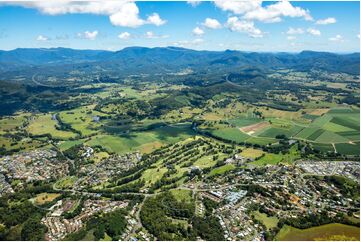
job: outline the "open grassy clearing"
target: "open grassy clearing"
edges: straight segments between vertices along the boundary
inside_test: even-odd
[[[277,217],[268,217],[267,214],[259,212],[260,211],[255,211],[251,214],[253,214],[255,218],[265,225],[268,230],[269,230],[273,228],[277,227],[277,224],[279,220]]]
[[[221,175],[227,172],[228,171],[235,169],[235,166],[232,164],[228,164],[212,169],[208,176],[211,177],[217,175]]]
[[[94,134],[98,132],[100,125],[101,124],[93,121],[93,117],[97,117],[95,116],[101,117],[105,115],[105,114],[99,112],[94,110],[95,105],[90,105],[88,106],[84,106],[68,111],[63,111],[59,113],[59,116],[62,121],[63,122],[71,125],[71,127],[80,132],[84,136],[86,136]]]
[[[80,140],[75,140],[63,141],[59,142],[58,147],[61,151],[64,151],[76,145],[77,145],[81,144],[85,142],[85,139],[78,139]]]
[[[334,223],[335,224],[330,224],[314,227],[307,229],[302,230],[286,225],[282,227],[282,228],[276,236],[275,240],[286,241],[309,241],[314,240],[312,241],[326,240],[333,241],[331,240],[356,241],[360,241],[360,228],[353,226]]]
[[[254,158],[254,159],[259,157],[266,152],[264,152],[264,151],[251,148],[247,148],[243,150],[242,149],[241,155],[244,157]]]
[[[77,179],[77,177],[73,176],[67,176],[65,177],[64,177],[57,181],[54,185],[55,188],[62,189],[71,189],[75,183]]]
[[[191,129],[189,124],[182,124],[180,125],[166,126],[155,129],[151,131],[137,132],[130,133],[125,135],[98,135],[92,138],[86,142],[87,145],[92,146],[100,145],[109,151],[120,154],[128,152],[140,150],[144,152],[150,152],[155,149],[165,144],[175,143],[176,142],[187,138],[195,134]]]
[[[43,205],[44,204],[52,201],[58,197],[62,195],[58,193],[41,193],[37,195],[34,199],[35,204],[39,205]]]
[[[190,190],[178,189],[172,189],[174,190],[170,190],[172,195],[176,198],[175,199],[181,202],[191,202],[193,201],[192,196],[192,192]]]
[[[34,116],[31,120],[27,128],[28,132],[32,134],[33,135],[41,135],[50,134],[53,138],[64,139],[74,138],[78,135],[72,132],[59,130],[55,127],[57,127],[57,121],[52,119],[52,118],[51,114],[44,114],[46,115],[42,115]]]
[[[0,134],[5,132],[6,131],[14,130],[15,129],[22,126],[28,115],[25,112],[24,114],[20,114],[15,116],[5,117],[1,118],[0,121]]]
[[[263,157],[257,160],[250,163],[250,164],[254,165],[261,166],[269,164],[271,165],[275,165],[282,161],[283,157],[283,155],[277,154],[266,153]]]

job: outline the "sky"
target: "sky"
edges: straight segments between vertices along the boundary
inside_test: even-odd
[[[38,1],[7,2],[0,0],[0,49],[5,50],[20,48],[39,48],[62,47],[78,49],[89,49],[118,50],[131,46],[159,47],[174,46],[202,50],[234,50],[268,52],[297,52],[305,50],[340,52],[360,52],[360,3],[356,1],[347,2],[343,1],[291,1],[231,1],[227,0],[211,1],[139,1],[107,0],[87,2],[56,1],[50,0],[42,2]]]

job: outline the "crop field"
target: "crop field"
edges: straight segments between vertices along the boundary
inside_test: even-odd
[[[54,138],[63,139],[67,139],[76,137],[76,134],[72,132],[64,131],[56,129],[57,121],[52,119],[50,114],[45,114],[47,115],[42,115],[36,116],[31,120],[27,129],[31,134],[36,135],[40,135],[49,134]]]
[[[327,144],[317,143],[313,143],[312,145],[314,148],[319,150],[323,152],[334,152],[334,149],[332,144]]]
[[[226,128],[222,129],[216,130],[211,131],[213,135],[228,140],[238,142],[245,142],[248,138],[249,140],[250,136],[242,132],[237,128]]]
[[[360,153],[360,143],[358,142],[354,143],[343,143],[335,144],[337,152],[342,154],[351,155],[359,155]]]
[[[269,122],[258,122],[260,123],[256,123],[251,125],[245,126],[240,128],[241,131],[248,134],[249,135],[255,134],[258,131],[264,129],[264,128],[269,126],[270,125]]]
[[[242,127],[247,126],[258,123],[262,121],[262,119],[258,118],[238,118],[234,119],[226,120],[229,121],[227,122],[234,125],[238,127]]]
[[[276,236],[275,240],[286,241],[312,241],[310,240],[319,241],[321,240],[326,241],[338,240],[349,241],[360,241],[360,228],[353,226],[334,223],[335,224],[330,224],[314,227],[307,229],[302,230],[289,226],[285,225]]]

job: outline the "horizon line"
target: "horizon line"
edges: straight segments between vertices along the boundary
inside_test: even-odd
[[[162,46],[155,47],[139,46],[136,45],[132,46],[128,46],[117,50],[95,49],[88,49],[90,48],[82,49],[74,48],[61,46],[53,47],[19,47],[12,49],[7,50],[5,49],[0,49],[0,51],[7,52],[14,51],[20,49],[41,49],[45,50],[58,49],[67,49],[85,51],[100,51],[113,52],[117,52],[130,48],[141,48],[152,49],[161,48],[165,49],[169,48],[180,49],[196,51],[223,52],[228,51],[242,52],[257,53],[290,53],[295,54],[309,51],[310,52],[332,53],[337,54],[360,54],[360,50],[356,51],[340,51],[334,52],[336,51],[318,50],[314,50],[306,49],[295,51],[265,51],[259,50],[261,51],[241,50],[234,49],[214,50],[209,50],[205,49],[201,50],[176,46],[166,46],[160,47]]]

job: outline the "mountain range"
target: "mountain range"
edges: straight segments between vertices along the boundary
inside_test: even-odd
[[[220,51],[200,51],[189,49],[174,47],[158,47],[154,48],[138,47],[128,47],[118,51],[92,50],[80,50],[65,48],[20,48],[8,51],[0,51],[0,72],[17,71],[35,67],[39,68],[53,66],[61,66],[65,67],[71,65],[72,67],[81,66],[93,67],[111,68],[118,71],[126,71],[130,73],[136,73],[140,71],[159,72],[163,72],[178,71],[185,68],[189,68],[202,70],[222,68],[237,68],[247,66],[257,67],[267,69],[291,68],[302,71],[303,70],[318,69],[332,72],[336,71],[352,74],[359,74],[360,66],[360,53],[340,54],[326,52],[304,51],[297,53],[270,53],[248,52],[230,50]]]

